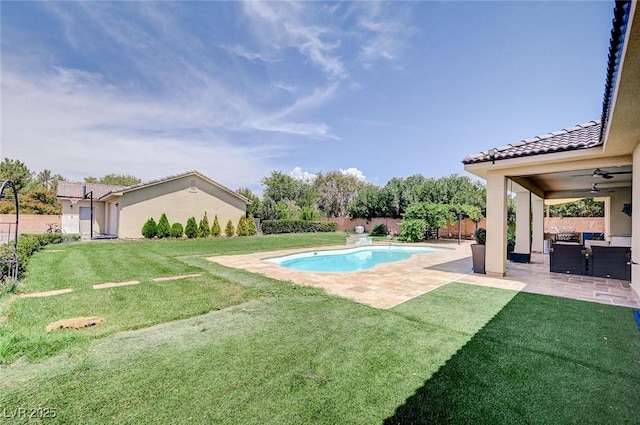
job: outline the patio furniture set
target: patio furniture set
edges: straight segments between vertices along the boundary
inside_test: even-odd
[[[586,241],[585,246],[578,242],[554,242],[549,250],[550,260],[550,272],[592,276],[597,277],[617,279],[631,281],[631,248],[626,246],[611,246],[608,241]]]

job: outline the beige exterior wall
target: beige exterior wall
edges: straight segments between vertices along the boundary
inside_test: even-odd
[[[487,173],[487,206],[486,210],[487,214],[487,227],[485,268],[487,275],[502,276],[506,275],[506,244],[507,236],[506,232],[507,214],[507,179],[501,170],[491,171]]]
[[[162,213],[166,213],[169,223],[180,222],[184,227],[189,217],[195,217],[198,223],[206,211],[210,224],[213,223],[214,215],[217,215],[223,232],[229,218],[236,227],[240,217],[246,215],[246,204],[242,200],[222,189],[197,176],[188,175],[178,179],[163,182],[123,194],[118,201],[117,211],[119,215],[118,234],[119,238],[142,238],[141,230],[145,222],[152,217],[158,221]],[[191,180],[196,180],[196,187],[191,189]]]
[[[610,203],[610,227],[608,237],[615,235],[631,235],[632,231],[632,218],[623,213],[622,211],[624,204],[631,202],[631,188],[620,188],[611,194]]]
[[[632,208],[636,210],[632,212],[632,261],[636,263],[640,263],[640,142],[636,147],[633,156],[633,165],[632,186],[635,190],[632,191]],[[632,264],[631,270],[632,280],[632,288],[640,298],[640,264]]]
[[[73,204],[70,200],[64,199],[65,200],[60,200],[62,205],[62,229],[64,233],[73,234],[80,234],[80,221],[79,219],[80,207],[85,207],[90,208],[91,202],[90,200],[80,200]],[[93,227],[94,234],[106,233],[105,216],[104,202],[93,200],[94,214],[94,229]]]

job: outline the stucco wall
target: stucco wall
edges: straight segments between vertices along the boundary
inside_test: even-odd
[[[91,204],[91,200],[79,200],[76,204],[68,200],[61,200],[62,208],[62,214],[61,225],[64,233],[77,234],[81,233],[80,230],[80,222],[79,217],[80,207],[90,208]],[[94,214],[94,234],[106,233],[105,218],[104,202],[93,200]]]
[[[207,213],[209,224],[213,223],[214,215],[217,215],[222,231],[230,218],[235,227],[240,217],[246,215],[246,206],[243,201],[214,185],[196,176],[189,175],[175,180],[165,182],[123,194],[118,202],[119,218],[118,237],[123,238],[142,238],[141,230],[145,222],[152,217],[158,221],[162,213],[166,213],[169,223],[180,222],[184,227],[189,217],[195,217],[197,222]],[[196,189],[191,189],[191,179],[196,179]]]
[[[610,206],[611,210],[610,235],[630,235],[632,232],[632,218],[621,212],[625,203],[631,203],[631,188],[618,188],[615,192],[611,193]]]
[[[634,210],[632,214],[632,260],[636,263],[640,263],[640,144],[638,144],[635,149],[633,155],[633,166],[632,185],[635,189],[633,192],[632,207]],[[640,264],[634,264],[631,266],[632,284],[632,288],[638,297],[640,297]]]

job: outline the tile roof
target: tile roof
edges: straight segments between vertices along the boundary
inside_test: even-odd
[[[93,199],[99,199],[111,194],[120,194],[134,190],[187,176],[192,175],[196,175],[225,191],[248,203],[252,202],[243,196],[232,190],[209,178],[197,171],[190,171],[173,175],[126,187],[98,184],[92,184],[77,182],[73,182],[59,181],[55,196],[63,198],[72,198],[83,199],[83,186],[86,186],[86,192],[93,191]]]
[[[86,186],[86,192],[92,192],[93,199],[97,199],[112,191],[121,189],[121,186],[114,186],[110,185],[75,182],[59,181],[57,186],[56,195],[57,197],[82,199],[84,194],[83,187]]]
[[[122,193],[127,192],[149,186],[180,178],[191,175],[196,175],[223,190],[249,203],[251,202],[245,197],[221,184],[209,178],[198,171],[194,170],[168,176],[161,178],[126,187],[115,188],[111,191],[104,194],[103,197],[112,193]]]
[[[490,155],[489,150],[475,154],[468,155],[461,161],[465,164],[470,164],[537,155],[590,148],[596,146],[601,145],[600,137],[601,125],[599,121],[592,121],[573,127],[527,139],[504,146],[494,148],[495,152],[493,157]]]
[[[623,54],[626,35],[628,28],[628,22],[630,15],[631,1],[617,1],[614,10],[613,26],[611,33],[605,88],[601,121],[603,124],[601,128],[600,139],[603,140],[611,109],[614,96],[614,92],[620,64]]]

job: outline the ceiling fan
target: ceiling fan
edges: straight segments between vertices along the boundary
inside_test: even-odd
[[[598,169],[595,169],[592,175],[593,178],[602,178],[608,180],[608,179],[612,179],[614,175],[625,174],[631,174],[631,171],[609,172],[608,171],[597,168]]]
[[[587,192],[588,192],[592,194],[597,194],[603,192],[614,192],[614,190],[604,190],[597,187],[598,183],[592,183],[591,189],[586,189],[582,191]]]

